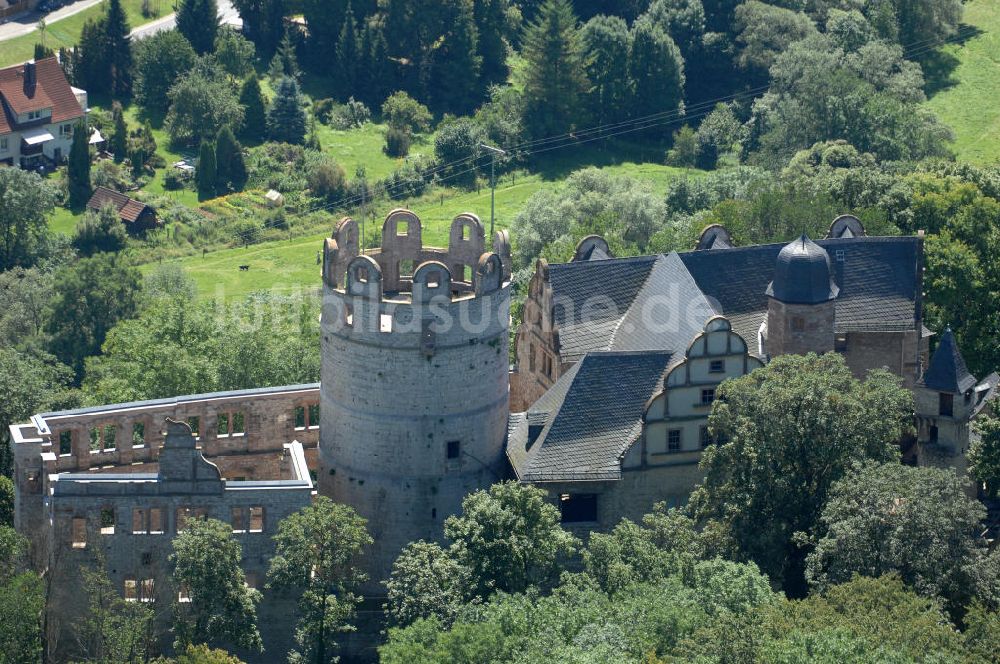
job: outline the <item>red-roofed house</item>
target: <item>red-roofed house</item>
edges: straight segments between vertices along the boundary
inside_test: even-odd
[[[71,146],[74,126],[87,112],[87,93],[71,87],[55,57],[0,69],[0,100],[2,107],[0,114],[0,163],[31,168],[47,162],[59,163],[68,156]]]

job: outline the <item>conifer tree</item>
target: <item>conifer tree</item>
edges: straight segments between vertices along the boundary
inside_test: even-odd
[[[369,22],[364,22],[359,30],[357,63],[355,92],[352,96],[363,101],[369,101],[368,93],[372,80],[372,49],[373,29]]]
[[[242,138],[254,141],[259,141],[263,139],[266,133],[266,103],[256,76],[252,73],[243,83],[240,95],[240,103],[245,109],[244,121],[241,132]]]
[[[629,60],[629,71],[633,86],[633,98],[630,106],[634,116],[644,116],[656,113],[675,111],[683,108],[683,94],[684,84],[683,61],[680,51],[672,39],[661,28],[650,21],[639,20],[634,27]],[[646,130],[648,134],[662,134],[670,128],[661,126]]]
[[[132,75],[132,59],[130,29],[128,21],[120,0],[109,0],[104,21],[104,33],[110,91],[112,95],[118,98],[126,97],[131,93]]]
[[[83,25],[80,38],[74,53],[73,81],[76,85],[86,89],[92,93],[108,92],[110,88],[110,81],[108,75],[109,65],[108,52],[106,48],[105,31],[105,22],[102,18],[97,20],[89,19]]]
[[[195,178],[200,201],[204,200],[215,196],[217,179],[217,168],[214,144],[208,141],[203,141],[200,148],[199,159],[196,170]]]
[[[268,135],[272,140],[296,144],[303,144],[306,133],[306,118],[301,93],[297,82],[292,78],[286,76],[280,82],[267,117]]]
[[[70,153],[68,159],[67,172],[69,196],[70,209],[79,210],[87,203],[91,194],[90,171],[91,167],[88,135],[85,123],[81,121],[75,125]]]
[[[215,145],[216,167],[216,187],[218,192],[233,191],[240,191],[246,186],[247,172],[242,148],[228,125],[221,128],[218,134]]]
[[[432,105],[440,110],[447,110],[463,114],[473,111],[482,97],[479,75],[482,58],[478,54],[478,36],[471,0],[447,0],[441,8],[442,17],[449,27],[440,43],[433,48],[432,83],[430,87]]]
[[[116,163],[121,163],[127,154],[128,142],[128,131],[121,104],[116,101],[113,105],[113,115],[114,127],[110,142],[110,146]]]
[[[176,13],[176,22],[178,31],[188,40],[200,56],[213,51],[219,27],[217,0],[181,0]]]
[[[481,59],[480,76],[480,90],[486,90],[491,84],[502,83],[508,78],[507,56],[508,16],[509,0],[474,0],[474,16],[479,38],[478,46]]]
[[[362,91],[367,102],[373,106],[381,105],[395,87],[394,69],[389,57],[388,46],[383,29],[379,27],[374,27],[371,32],[370,46],[367,52],[368,56],[368,63],[367,70],[368,82]]]
[[[340,96],[342,100],[356,93],[359,54],[360,50],[358,33],[353,11],[350,3],[348,3],[345,14],[345,18],[340,34],[336,49],[337,70],[340,88]]]
[[[297,80],[300,76],[301,72],[299,67],[294,44],[291,38],[290,32],[286,29],[284,35],[272,60],[269,71],[269,76],[275,81],[280,81],[281,78],[286,76]]]
[[[525,124],[530,134],[536,137],[567,132],[581,120],[580,113],[583,106],[583,97],[590,87],[585,71],[586,60],[577,20],[569,0],[546,0],[539,11],[537,21],[528,27],[523,38],[522,54],[527,62],[525,76]]]

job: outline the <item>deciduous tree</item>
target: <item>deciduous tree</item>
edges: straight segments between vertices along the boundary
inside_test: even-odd
[[[135,45],[135,70],[134,92],[135,100],[147,110],[156,113],[166,113],[170,105],[169,90],[181,77],[189,72],[195,64],[197,56],[192,46],[183,35],[176,30],[163,30],[137,41]]]
[[[271,586],[299,592],[299,623],[296,636],[299,649],[296,655],[301,661],[328,664],[336,648],[335,633],[349,629],[349,623],[361,598],[356,593],[357,586],[365,580],[365,574],[358,568],[359,556],[372,542],[364,520],[350,507],[335,503],[325,496],[319,496],[312,504],[289,516],[280,523],[275,538],[276,554],[272,559],[268,575]]]
[[[901,387],[897,377],[884,370],[871,371],[864,382],[854,379],[841,356],[831,353],[823,355],[786,355],[773,358],[770,363],[746,376],[725,382],[718,388],[709,421],[710,432],[721,442],[707,449],[700,464],[706,474],[703,485],[692,494],[692,506],[708,533],[718,537],[737,560],[752,560],[789,592],[800,595],[804,589],[805,538],[816,533],[833,484],[844,476],[854,461],[895,461],[898,457],[897,442],[908,428],[912,410],[912,395]]]
[[[18,266],[30,266],[39,255],[47,233],[46,217],[54,208],[56,193],[52,187],[35,173],[10,168],[0,170],[0,272]]]
[[[462,502],[462,514],[448,517],[444,527],[446,537],[454,543],[453,552],[456,560],[471,571],[474,591],[481,597],[487,597],[497,591],[512,593],[521,592],[532,586],[544,588],[554,585],[569,558],[576,552],[580,541],[561,527],[559,510],[548,501],[543,490],[516,482],[509,481],[495,484],[488,490],[477,491],[467,496]]]
[[[977,591],[976,570],[982,567],[988,544],[981,536],[981,523],[986,513],[982,505],[965,494],[966,484],[951,469],[915,468],[893,462],[885,465],[865,464],[852,469],[832,486],[820,518],[821,537],[807,560],[807,579],[821,590],[849,580],[854,574],[876,577],[890,573],[898,574],[903,581],[922,595],[942,598],[953,615],[959,615]]]
[[[74,369],[78,378],[82,377],[85,358],[98,352],[108,332],[118,321],[133,316],[137,309],[141,278],[139,271],[124,259],[115,254],[101,253],[60,269],[55,278],[55,285],[47,331],[51,335],[50,348],[55,356]]]
[[[175,648],[181,649],[193,644],[232,644],[245,649],[261,651],[262,643],[257,626],[256,605],[260,600],[260,592],[247,586],[245,576],[241,567],[242,547],[234,538],[229,524],[214,519],[190,520],[186,529],[173,540],[173,552],[169,558],[174,565],[173,580],[177,587],[185,590],[190,598],[190,602],[176,603],[174,616]]]
[[[77,224],[72,242],[75,249],[83,256],[90,256],[99,252],[117,252],[123,249],[126,243],[126,231],[116,208],[113,204],[107,203],[98,212],[90,211],[86,212],[83,218]]]

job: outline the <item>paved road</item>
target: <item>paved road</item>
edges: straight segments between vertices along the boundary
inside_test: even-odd
[[[103,0],[78,0],[46,15],[36,11],[30,11],[8,19],[6,23],[0,24],[0,42],[28,34],[36,30],[38,22],[41,18],[45,18],[47,25],[51,26],[60,20],[76,14],[100,3]],[[138,27],[131,32],[132,36],[138,38],[148,36],[157,32],[175,27],[175,20],[174,13]],[[241,25],[241,20],[238,13],[229,0],[218,0],[220,21],[225,24]]]
[[[63,7],[46,15],[37,11],[29,11],[10,18],[4,24],[0,25],[0,42],[33,32],[36,28],[39,20],[44,17],[48,25],[78,13],[100,3],[103,0],[80,0]]]

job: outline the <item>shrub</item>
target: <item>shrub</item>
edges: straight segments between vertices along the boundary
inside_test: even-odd
[[[391,127],[386,131],[386,144],[384,150],[387,155],[394,157],[401,157],[406,156],[409,152],[412,140],[410,130]]]
[[[327,98],[314,101],[312,105],[313,115],[321,124],[330,124],[331,115],[336,105],[333,99]]]
[[[410,164],[406,164],[386,178],[383,185],[389,197],[394,200],[402,200],[419,197],[426,191],[427,183],[423,175],[417,168]]]
[[[393,94],[384,101],[381,110],[383,120],[392,127],[398,129],[407,129],[412,132],[427,132],[430,128],[432,117],[427,107],[417,101],[404,92],[399,91]]]
[[[163,180],[165,189],[172,191],[182,189],[184,184],[179,173],[174,168],[164,174]]]
[[[321,154],[311,154],[307,160],[307,180],[310,191],[315,196],[329,200],[333,200],[342,197],[346,190],[346,179],[344,171],[330,156]]]

